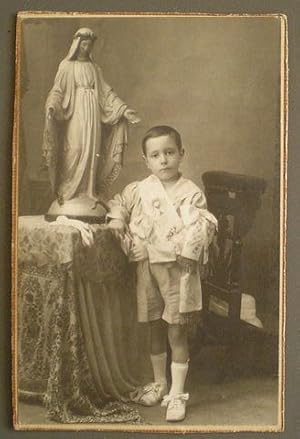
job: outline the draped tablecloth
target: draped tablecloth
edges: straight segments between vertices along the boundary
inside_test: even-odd
[[[91,248],[83,247],[79,230],[70,226],[47,223],[42,216],[19,217],[18,238],[18,294],[17,298],[18,320],[18,389],[21,398],[42,400],[47,409],[48,417],[58,422],[121,422],[134,423],[141,422],[138,412],[125,404],[129,393],[138,383],[131,371],[136,371],[138,348],[134,278],[133,271],[111,233],[104,225],[93,225],[95,243]]]

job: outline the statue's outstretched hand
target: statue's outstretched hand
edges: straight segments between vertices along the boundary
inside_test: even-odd
[[[124,117],[132,124],[136,124],[140,122],[141,120],[141,119],[138,115],[136,111],[129,108],[127,108],[124,113]]]

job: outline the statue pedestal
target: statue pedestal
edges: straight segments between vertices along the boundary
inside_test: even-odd
[[[59,204],[58,200],[54,200],[44,218],[48,221],[54,221],[59,216],[65,216],[71,219],[75,219],[80,220],[84,222],[91,223],[104,223],[107,210],[106,206],[103,202],[94,200],[85,195],[83,195],[66,201],[62,204]]]

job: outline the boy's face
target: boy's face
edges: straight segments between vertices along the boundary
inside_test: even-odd
[[[147,166],[152,172],[156,176],[163,182],[170,181],[178,177],[179,171],[179,167],[183,157],[184,153],[183,148],[180,151],[173,138],[168,135],[158,137],[154,138],[149,138],[146,142],[146,155],[143,156]]]

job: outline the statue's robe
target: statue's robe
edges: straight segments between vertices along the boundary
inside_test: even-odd
[[[122,158],[124,147],[127,142],[127,124],[123,116],[127,106],[104,80],[100,67],[92,61],[86,62],[63,60],[60,65],[52,88],[48,96],[46,104],[46,115],[51,106],[54,110],[54,117],[50,120],[46,118],[44,137],[43,153],[48,169],[53,190],[57,197],[63,202],[82,195],[87,196],[92,199],[98,199],[99,191],[104,190],[105,186],[117,177],[122,164]],[[112,126],[108,133],[103,131],[103,124]]]

